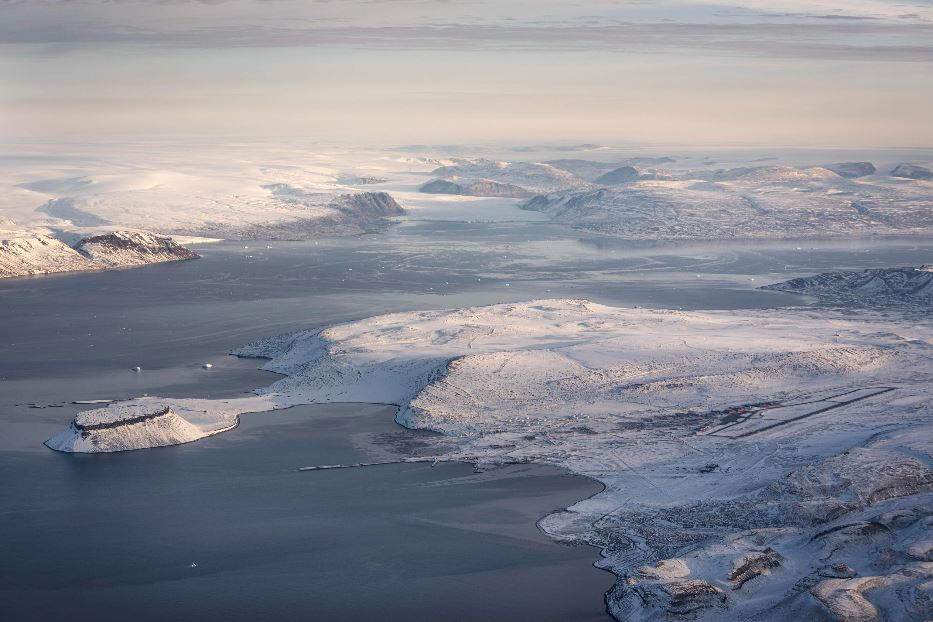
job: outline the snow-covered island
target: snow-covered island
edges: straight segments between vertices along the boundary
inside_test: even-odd
[[[824,309],[706,312],[613,308],[582,300],[540,300],[455,310],[400,313],[267,339],[242,348],[237,355],[270,358],[265,367],[287,377],[247,398],[220,401],[149,398],[142,409],[117,404],[86,413],[48,445],[67,451],[105,451],[156,446],[171,442],[158,420],[183,442],[229,428],[238,414],[313,402],[379,402],[399,405],[397,420],[405,426],[440,431],[457,449],[439,452],[438,459],[471,461],[484,465],[523,462],[553,463],[602,481],[605,491],[541,521],[541,527],[558,539],[599,545],[604,555],[598,563],[619,577],[606,602],[618,620],[719,619],[920,619],[929,611],[933,558],[929,529],[933,518],[933,317]]]
[[[73,246],[48,235],[22,235],[0,240],[0,278],[79,271],[101,270],[131,267],[160,263],[196,259],[198,255],[167,237],[136,231],[115,231],[83,238]]]
[[[235,428],[238,423],[238,414],[252,410],[269,410],[275,407],[270,401],[260,398],[233,400],[171,400],[153,397],[143,397],[79,413],[66,430],[46,441],[46,446],[57,451],[69,453],[105,453],[175,445],[191,442]]]

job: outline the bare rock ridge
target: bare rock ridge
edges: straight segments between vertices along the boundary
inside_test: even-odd
[[[423,193],[443,194],[485,197],[526,198],[533,196],[533,193],[522,187],[512,184],[498,182],[486,179],[469,180],[454,176],[430,181],[420,187],[419,191]]]
[[[195,259],[199,255],[168,238],[149,233],[129,231],[117,231],[82,239],[73,247],[55,238],[44,235],[25,236],[0,241],[0,278],[79,271],[100,270],[139,266],[158,263]]]
[[[840,306],[916,308],[920,310],[933,311],[933,266],[872,269],[861,271],[846,271],[825,273],[764,286],[760,289],[790,292],[815,297],[823,304]]]

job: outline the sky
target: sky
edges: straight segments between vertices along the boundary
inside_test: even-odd
[[[0,0],[0,141],[243,140],[327,141],[376,145],[419,143],[556,143],[719,145],[885,148],[933,146],[933,0],[740,0],[730,1],[685,0]]]

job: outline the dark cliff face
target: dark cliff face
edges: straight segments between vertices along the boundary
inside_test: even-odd
[[[385,192],[364,192],[343,197],[333,206],[346,213],[355,215],[361,218],[382,218],[401,215],[405,213],[404,209],[398,204],[392,196]]]
[[[129,252],[162,257],[172,257],[180,260],[187,259],[193,259],[199,257],[196,253],[176,243],[172,239],[154,235],[129,232],[114,232],[82,239],[74,248],[83,254],[97,256]],[[93,248],[93,252],[89,252],[89,248]]]

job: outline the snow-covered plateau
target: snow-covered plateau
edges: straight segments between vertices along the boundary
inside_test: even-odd
[[[100,270],[131,267],[198,258],[197,254],[169,238],[143,232],[131,231],[116,231],[82,238],[72,247],[58,239],[47,235],[24,235],[0,240],[0,278],[79,271]]]
[[[17,233],[40,230],[83,234],[122,229],[149,231],[165,235],[236,239],[309,239],[376,232],[404,217],[450,220],[484,219],[489,207],[499,219],[528,220],[537,215],[560,225],[628,239],[806,238],[883,235],[928,235],[933,233],[933,180],[929,179],[930,154],[876,154],[884,160],[861,160],[869,154],[844,152],[851,160],[813,164],[807,152],[762,158],[756,153],[720,153],[716,156],[636,154],[608,148],[584,152],[592,159],[567,158],[566,150],[501,150],[484,157],[461,157],[455,145],[441,153],[427,146],[398,149],[299,148],[257,144],[208,146],[181,149],[171,145],[122,145],[111,152],[102,147],[66,158],[33,158],[31,152],[15,153],[0,164],[0,228]],[[462,145],[462,154],[484,151]]]
[[[481,466],[520,462],[554,463],[603,482],[605,491],[540,521],[541,528],[556,538],[599,546],[604,557],[597,563],[619,577],[607,598],[609,610],[618,620],[720,619],[923,620],[929,617],[933,595],[933,469],[933,315],[818,308],[707,312],[614,308],[582,300],[559,299],[451,310],[398,313],[266,339],[239,349],[238,355],[269,358],[264,368],[286,376],[252,397],[219,401],[146,398],[83,413],[48,445],[64,451],[112,451],[189,441],[230,428],[238,414],[317,402],[372,402],[397,404],[400,424],[444,433],[437,447],[438,459],[472,461]]]

